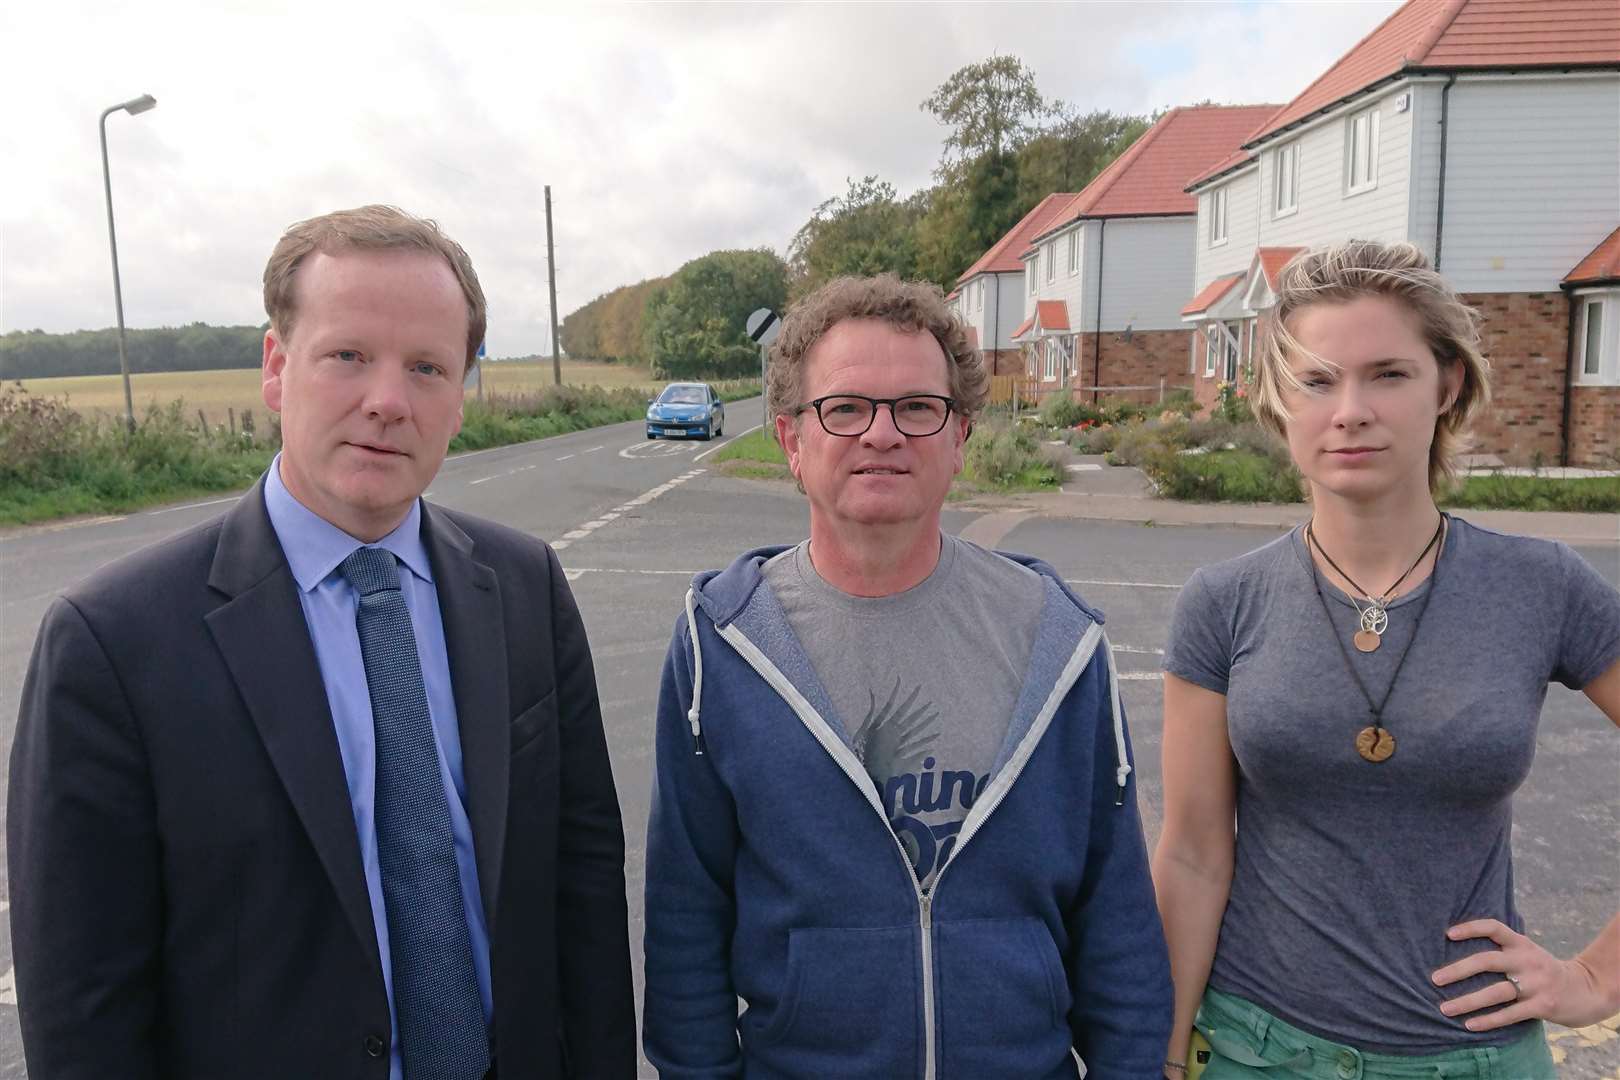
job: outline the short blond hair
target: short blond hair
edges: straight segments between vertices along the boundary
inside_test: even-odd
[[[1459,457],[1467,448],[1466,426],[1490,401],[1490,363],[1481,350],[1480,315],[1465,303],[1414,244],[1355,240],[1300,252],[1278,274],[1276,303],[1265,319],[1261,347],[1257,350],[1252,408],[1258,423],[1283,439],[1290,416],[1284,402],[1286,393],[1304,391],[1289,359],[1308,353],[1292,333],[1289,322],[1300,311],[1314,304],[1343,304],[1367,295],[1392,299],[1417,317],[1423,338],[1443,372],[1455,364],[1463,374],[1457,394],[1437,419],[1429,457],[1429,483],[1432,492],[1457,477]]]
[[[469,256],[459,244],[445,234],[434,220],[415,217],[394,206],[370,205],[336,211],[289,225],[273,249],[263,275],[264,305],[274,331],[283,338],[291,335],[296,319],[295,274],[305,259],[317,252],[333,256],[347,250],[418,250],[441,256],[452,270],[467,302],[468,327],[465,377],[474,367],[487,330],[487,304]]]
[[[938,342],[946,358],[950,393],[957,413],[971,421],[989,397],[989,380],[980,351],[971,345],[966,328],[950,310],[938,285],[925,282],[904,282],[891,273],[871,277],[837,277],[806,296],[791,308],[771,349],[766,394],[769,426],[777,415],[791,416],[802,402],[804,365],[811,349],[835,324],[852,319],[877,319],[905,333],[928,333]]]

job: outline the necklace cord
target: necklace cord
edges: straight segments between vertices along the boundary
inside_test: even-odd
[[[1386,607],[1394,592],[1416,569],[1439,541],[1445,526],[1445,519],[1443,513],[1436,529],[1428,543],[1414,562],[1390,587],[1377,597],[1358,584],[1331,558],[1314,533],[1313,522],[1307,522],[1306,533],[1307,538],[1328,564],[1337,573],[1358,592],[1364,595],[1368,602],[1378,607]]]
[[[1417,638],[1423,618],[1438,586],[1440,558],[1437,554],[1435,566],[1429,581],[1430,586],[1421,603],[1414,624],[1412,635],[1403,649],[1382,700],[1376,706],[1335,627],[1321,588],[1320,574],[1313,561],[1311,566],[1313,586],[1335,643],[1339,650],[1348,671],[1366,702],[1377,727],[1383,728],[1382,714],[1391,696],[1400,674]],[[1440,538],[1445,528],[1446,521],[1443,514],[1440,525],[1424,552],[1424,557]],[[1328,559],[1307,523],[1306,535],[1311,544]],[[1352,580],[1340,571],[1347,581]]]

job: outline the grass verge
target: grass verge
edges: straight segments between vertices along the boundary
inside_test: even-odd
[[[1438,501],[1447,508],[1498,509],[1580,512],[1620,512],[1620,477],[1556,478],[1539,476],[1470,475]]]
[[[966,447],[964,473],[952,484],[952,498],[965,498],[983,491],[1006,492],[1054,489],[1063,478],[1065,456],[1039,443],[1035,436],[1025,429],[1014,429],[1010,423],[993,419],[980,421]],[[714,460],[727,475],[755,478],[791,479],[784,454],[772,435],[762,428],[734,440],[715,453]]]
[[[71,515],[121,513],[143,507],[247,488],[261,475],[281,445],[277,418],[246,431],[188,419],[189,404],[179,400],[149,407],[131,435],[118,418],[75,410],[62,398],[37,396],[16,382],[0,388],[0,525],[28,524]],[[451,452],[482,449],[638,419],[645,415],[648,391],[639,387],[562,387],[522,395],[493,395],[466,401],[462,431],[450,445]],[[757,379],[714,384],[727,402],[759,394]]]

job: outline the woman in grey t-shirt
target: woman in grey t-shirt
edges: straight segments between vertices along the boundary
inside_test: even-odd
[[[1412,245],[1353,242],[1299,255],[1282,271],[1252,400],[1258,420],[1284,438],[1311,492],[1311,524],[1249,554],[1196,572],[1179,599],[1165,660],[1164,758],[1165,819],[1153,869],[1176,981],[1176,1025],[1163,1073],[1184,1080],[1193,1018],[1214,1049],[1205,1080],[1233,1077],[1443,1075],[1538,1080],[1555,1076],[1540,1021],[1590,1025],[1620,1010],[1620,915],[1574,960],[1558,960],[1526,936],[1513,899],[1510,798],[1529,772],[1542,702],[1552,679],[1580,690],[1620,725],[1620,594],[1566,545],[1494,533],[1440,513],[1432,493],[1451,476],[1467,420],[1488,400],[1487,363],[1479,353],[1478,320]]]

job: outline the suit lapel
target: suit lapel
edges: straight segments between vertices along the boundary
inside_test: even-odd
[[[381,971],[375,931],[353,814],[328,700],[294,580],[264,506],[262,479],[226,517],[208,584],[231,599],[206,616],[208,627],[227,664],[286,791],[334,887],[341,906],[369,959]]]
[[[510,708],[504,616],[495,571],[472,558],[473,541],[442,511],[424,502],[422,534],[434,571],[460,733],[465,784],[486,925],[493,941],[507,816],[510,775]]]

